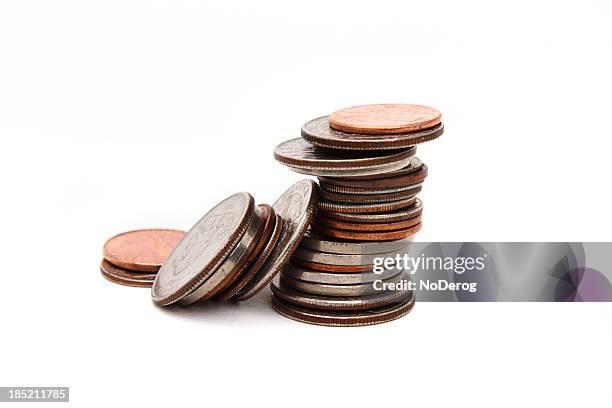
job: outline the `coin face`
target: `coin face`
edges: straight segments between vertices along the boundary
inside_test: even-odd
[[[276,245],[266,261],[252,279],[248,283],[233,299],[238,300],[245,300],[253,296],[267,285],[288,261],[308,228],[318,202],[318,192],[316,183],[308,178],[298,182],[285,191],[272,206],[274,210],[282,219],[282,228]]]
[[[136,272],[117,267],[105,260],[102,260],[100,267],[100,271],[103,277],[114,283],[127,286],[138,287],[145,287],[150,288],[152,285],[156,275],[155,273],[140,272]]]
[[[399,230],[393,231],[365,232],[344,230],[332,228],[315,224],[313,224],[313,228],[316,232],[336,238],[349,240],[366,241],[387,241],[407,238],[416,234],[421,228],[421,223],[411,226],[411,227]]]
[[[303,138],[296,138],[279,144],[274,151],[275,159],[295,171],[304,174],[326,176],[353,176],[379,174],[398,170],[407,166],[411,159],[417,149],[413,147],[399,151],[382,151],[378,152],[364,151],[355,152],[349,151],[331,151],[319,148],[308,143]]]
[[[330,127],[340,131],[355,133],[380,135],[381,134],[397,134],[413,132],[429,128],[441,123],[442,114],[436,109],[428,106],[407,104],[373,104],[371,105],[365,105],[355,106],[339,110],[330,115],[329,120]]]
[[[159,271],[152,288],[152,299],[160,305],[169,305],[181,299],[204,282],[223,261],[237,244],[247,228],[255,210],[253,197],[247,193],[237,193],[222,201],[199,220],[178,244]]]
[[[385,242],[351,242],[337,239],[316,234],[313,230],[308,230],[301,242],[300,246],[316,251],[334,254],[347,254],[351,255],[374,254],[381,254],[393,252],[402,252],[406,250],[411,241],[408,239]]]
[[[369,151],[403,149],[421,143],[435,139],[442,135],[444,131],[444,125],[441,123],[430,128],[418,131],[398,134],[382,135],[376,135],[355,133],[339,131],[332,128],[329,124],[329,117],[325,116],[311,120],[303,125],[301,131],[302,138],[308,142],[316,146],[329,149],[340,150]]]
[[[142,229],[121,233],[111,238],[103,245],[103,257],[109,262],[118,267],[131,270],[147,272],[157,272],[172,251],[183,237],[185,233],[184,231],[169,229]]]

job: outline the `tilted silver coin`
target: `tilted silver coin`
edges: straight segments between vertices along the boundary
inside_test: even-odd
[[[337,254],[350,254],[354,255],[381,254],[393,252],[403,253],[407,248],[412,239],[405,239],[393,241],[367,242],[353,242],[326,237],[321,236],[310,230],[304,236],[301,242],[300,246],[306,248],[316,251]]]
[[[296,138],[281,143],[274,150],[274,156],[276,160],[299,173],[318,176],[364,176],[391,172],[405,167],[410,163],[410,159],[416,151],[416,147],[399,151],[387,152],[366,152],[334,151],[318,148],[308,143],[301,138]]]
[[[387,178],[401,176],[414,173],[421,169],[423,164],[421,160],[417,156],[412,156],[407,166],[401,169],[392,172],[374,175],[364,176],[344,176],[348,180],[375,180],[383,178]]]
[[[325,212],[326,217],[348,222],[367,223],[375,223],[396,222],[411,219],[422,214],[423,206],[421,200],[417,198],[416,202],[411,206],[400,210],[380,213],[367,213],[363,214],[355,213]]]
[[[308,282],[299,280],[286,275],[281,274],[280,279],[280,287],[292,289],[300,292],[323,296],[338,297],[360,297],[384,292],[375,285],[376,281],[367,283],[346,285],[325,284]],[[385,280],[378,279],[386,283],[396,283],[406,279],[406,273],[401,273]]]
[[[212,275],[198,287],[179,301],[182,305],[188,305],[196,302],[201,299],[205,298],[221,285],[231,274],[236,272],[237,267],[241,262],[244,263],[244,258],[247,254],[249,249],[253,243],[258,232],[263,225],[262,213],[260,209],[256,207],[248,227],[240,240],[229,255],[217,269],[213,271]]]
[[[292,257],[308,261],[330,265],[373,265],[376,258],[385,258],[394,257],[397,255],[403,255],[406,249],[377,254],[340,254],[323,252],[310,249],[306,247],[301,246],[296,249]]]
[[[216,269],[227,257],[231,251],[238,243],[245,232],[255,210],[254,199],[250,194],[244,192],[232,195],[218,204],[198,221],[177,245],[157,274],[151,292],[154,301],[163,306],[177,302],[198,287],[211,276]]]
[[[402,273],[402,270],[385,270],[380,274],[371,272],[349,273],[338,273],[317,271],[304,268],[292,264],[288,264],[282,269],[281,276],[287,276],[304,281],[314,283],[341,285],[350,285],[370,283],[380,279],[388,279]]]
[[[388,212],[409,207],[415,204],[417,199],[415,195],[407,198],[399,200],[379,203],[369,203],[357,204],[339,203],[330,201],[322,200],[319,203],[319,209],[325,213],[332,212],[356,214],[366,214]]]
[[[300,306],[317,309],[342,310],[360,310],[377,308],[400,302],[412,295],[412,291],[389,291],[381,292],[371,295],[351,297],[338,297],[315,295],[297,291],[287,288],[281,287],[276,283],[272,283],[271,288],[274,296],[284,301]]]
[[[274,210],[283,220],[282,229],[277,243],[269,257],[252,279],[248,283],[233,299],[238,300],[245,300],[253,296],[266,286],[290,259],[307,229],[318,204],[318,188],[315,182],[309,179],[305,179],[296,183],[283,193],[272,206]]]

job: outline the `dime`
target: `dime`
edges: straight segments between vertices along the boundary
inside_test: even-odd
[[[387,291],[365,296],[349,297],[334,297],[309,294],[279,287],[276,283],[272,283],[271,287],[274,297],[279,300],[299,306],[309,308],[331,310],[362,310],[378,308],[402,302],[413,296],[411,291]]]
[[[321,271],[326,272],[345,273],[368,272],[373,272],[374,264],[366,265],[342,265],[326,264],[315,262],[305,260],[297,258],[292,258],[291,263],[308,269]]]
[[[404,301],[404,302],[376,309],[372,309],[356,311],[324,310],[308,309],[285,302],[277,298],[273,297],[272,301],[274,309],[279,313],[284,316],[300,322],[328,326],[342,326],[346,327],[371,325],[388,322],[404,316],[410,312],[414,305],[414,295]]]
[[[340,254],[321,252],[300,246],[293,254],[292,260],[302,260],[316,263],[339,266],[358,265],[366,265],[370,266],[374,263],[374,259],[378,258],[395,257],[398,253],[403,252],[404,248],[399,251],[391,251],[386,253],[372,254]]]
[[[233,299],[242,301],[252,297],[267,285],[289,260],[294,251],[297,247],[308,227],[318,203],[318,189],[315,181],[304,179],[295,184],[282,194],[272,206],[277,214],[282,218],[283,223],[278,242],[272,251],[267,260],[247,284]]]
[[[364,214],[365,213],[373,213],[388,212],[408,207],[416,203],[417,198],[414,196],[399,200],[381,203],[348,204],[331,202],[332,201],[321,200],[319,204],[319,209],[325,212],[356,213]]]
[[[329,125],[328,117],[324,116],[310,121],[303,125],[301,131],[302,137],[308,142],[319,147],[333,149],[359,151],[391,150],[396,149],[404,149],[417,144],[435,139],[443,134],[445,126],[441,123],[430,128],[414,132],[390,135],[369,135],[344,132],[333,129]]]
[[[152,288],[152,297],[155,302],[163,306],[175,303],[194,290],[207,280],[238,243],[248,227],[255,209],[253,197],[247,193],[237,193],[222,201],[199,220],[178,244],[159,271]]]
[[[321,197],[326,200],[342,203],[352,204],[356,204],[379,203],[393,201],[410,198],[414,196],[420,192],[422,186],[419,186],[409,190],[385,194],[358,194],[336,193],[328,191],[323,188],[320,189]]]
[[[419,215],[412,218],[402,221],[382,223],[358,223],[342,221],[320,216],[317,219],[317,223],[323,226],[338,229],[353,231],[366,231],[370,232],[383,231],[394,231],[408,228],[421,223],[421,216]]]
[[[313,224],[313,228],[316,232],[337,238],[350,240],[367,241],[387,241],[407,238],[416,234],[421,228],[421,222],[411,227],[400,230],[394,231],[368,232],[351,231],[332,228]]]
[[[125,232],[117,235],[111,238],[104,244],[103,251],[103,257],[109,262],[121,268],[138,271],[149,272],[157,272],[161,266],[178,243],[183,237],[185,233],[184,231],[170,229],[142,229]]]
[[[392,172],[373,175],[363,176],[345,176],[344,178],[348,180],[372,180],[382,178],[392,177],[405,175],[413,173],[421,169],[422,165],[422,162],[417,156],[412,156],[407,166],[401,169]]]
[[[357,190],[361,189],[370,190],[374,189],[403,187],[420,183],[422,183],[427,176],[428,172],[427,166],[424,163],[419,171],[403,175],[391,177],[376,179],[360,180],[330,177],[319,177],[319,180],[323,182],[327,185],[332,185],[349,188]]]
[[[370,105],[365,105],[355,106],[339,110],[333,113],[329,117],[329,126],[339,131],[356,133],[377,135],[384,134],[399,134],[413,132],[430,128],[441,123],[442,115],[437,109],[421,105],[403,104],[374,104]]]
[[[372,214],[360,214],[352,213],[354,214],[335,212],[325,212],[324,217],[350,222],[373,223],[379,223],[403,221],[421,215],[423,208],[421,200],[417,199],[415,203],[411,206],[402,210]]]
[[[228,300],[234,296],[245,287],[265,262],[276,244],[280,235],[282,228],[282,219],[279,215],[275,213],[272,207],[269,207],[272,216],[269,223],[266,223],[266,229],[273,227],[270,231],[263,234],[260,245],[262,244],[266,245],[253,253],[257,253],[256,259],[246,264],[247,268],[231,286],[220,295],[220,298],[224,300]]]
[[[287,276],[307,282],[316,283],[340,285],[350,285],[368,283],[381,279],[387,279],[397,275],[403,270],[390,270],[386,269],[380,274],[372,272],[350,273],[342,273],[324,272],[306,269],[292,264],[287,264],[282,270],[281,275]]]
[[[405,192],[414,195],[420,192],[422,187],[422,183],[392,188],[381,188],[377,189],[373,188],[368,189],[358,188],[342,187],[327,183],[324,181],[319,180],[320,187],[327,192],[339,194],[362,195],[382,195],[395,194]]]
[[[103,259],[100,265],[100,270],[103,276],[108,280],[114,283],[128,286],[141,287],[151,287],[156,275],[155,273],[135,272],[118,267]]]
[[[229,255],[217,269],[213,271],[210,277],[194,290],[182,298],[179,302],[184,305],[192,304],[198,301],[203,301],[211,298],[232,284],[238,276],[238,273],[242,271],[244,265],[257,245],[260,238],[263,232],[265,222],[262,216],[261,207],[257,207],[246,231],[239,242]]]
[[[403,168],[409,164],[410,158],[417,150],[413,147],[400,151],[388,152],[384,151],[378,152],[370,152],[332,151],[316,147],[308,143],[301,138],[296,138],[281,143],[274,150],[274,156],[276,160],[299,173],[321,176],[348,176],[369,175],[389,172]]]
[[[405,252],[411,240],[407,239],[385,242],[350,242],[322,236],[317,234],[313,230],[308,230],[299,245],[304,248],[308,248],[315,251],[336,254],[363,255],[368,254],[377,254],[395,252]]]
[[[280,286],[300,292],[323,296],[338,297],[355,297],[371,295],[382,292],[372,282],[359,284],[347,285],[341,285],[314,283],[301,281],[285,275],[281,274],[280,279]],[[387,283],[397,283],[406,278],[404,273],[400,273],[383,281]]]

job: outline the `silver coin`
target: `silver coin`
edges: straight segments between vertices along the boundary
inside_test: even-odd
[[[339,203],[323,200],[319,201],[319,209],[325,213],[332,212],[359,214],[365,214],[386,212],[395,211],[399,209],[405,208],[415,204],[417,199],[415,195],[411,197],[399,200],[380,203],[369,203],[357,204]]]
[[[380,279],[387,279],[400,274],[402,270],[385,270],[379,274],[371,272],[351,273],[342,273],[324,272],[307,269],[291,264],[287,264],[282,270],[281,275],[287,276],[304,281],[314,283],[340,285],[350,285],[370,283]]]
[[[305,293],[323,296],[338,297],[358,297],[385,292],[377,288],[374,282],[359,284],[345,285],[341,285],[314,283],[299,280],[286,275],[280,275],[280,287],[288,288],[297,291]],[[397,283],[406,278],[405,272],[382,281],[386,283]]]
[[[373,265],[376,258],[381,258],[394,257],[398,254],[405,251],[393,251],[385,253],[375,254],[339,254],[317,251],[303,247],[298,247],[292,257],[308,261],[330,265]]]
[[[375,175],[363,176],[346,176],[345,179],[348,180],[375,180],[383,178],[389,178],[394,177],[401,176],[414,173],[421,169],[423,164],[421,160],[417,157],[413,156],[410,160],[409,164],[405,167],[399,170],[387,173]]]
[[[275,297],[292,304],[308,308],[332,310],[361,310],[378,308],[403,301],[412,295],[412,291],[389,291],[381,292],[371,295],[351,297],[336,297],[316,295],[300,292],[286,288],[281,288],[277,283],[272,283],[271,288]]]
[[[362,223],[380,223],[401,221],[413,218],[421,214],[423,209],[421,200],[417,198],[416,202],[412,206],[395,211],[380,213],[369,213],[364,214],[354,213],[325,212],[326,217],[342,221]]]
[[[232,195],[218,204],[198,221],[177,245],[157,274],[151,292],[153,300],[163,306],[177,302],[207,280],[225,259],[240,240],[246,231],[255,209],[254,200],[250,194],[244,192]]]
[[[295,138],[279,144],[274,150],[274,156],[276,160],[299,173],[318,176],[364,176],[391,172],[405,167],[410,163],[410,159],[416,151],[416,147],[404,150],[391,152],[366,152],[334,151],[318,148],[308,143],[301,138]]]
[[[262,212],[257,206],[247,229],[239,242],[229,255],[217,269],[213,271],[212,275],[198,287],[179,301],[180,304],[187,305],[194,303],[204,298],[224,282],[229,275],[236,271],[237,266],[248,252],[258,232],[264,221],[262,218]]]
[[[329,192],[339,194],[358,194],[362,195],[368,194],[372,195],[385,194],[391,194],[404,192],[414,190],[416,193],[420,192],[423,183],[417,183],[401,187],[394,188],[370,189],[354,189],[349,187],[337,186],[330,184],[323,180],[318,180],[321,188]]]
[[[321,236],[310,230],[309,229],[302,240],[300,246],[306,248],[316,251],[335,254],[351,254],[356,255],[377,254],[394,252],[401,253],[407,249],[407,246],[413,239],[406,239],[391,241],[367,242],[353,242]]]
[[[238,300],[245,300],[253,296],[267,285],[288,261],[300,242],[309,225],[318,203],[318,188],[315,182],[309,179],[304,179],[295,184],[282,194],[272,206],[274,210],[283,220],[282,229],[277,243],[269,257],[252,279],[248,283],[233,299]]]
[[[350,204],[369,204],[396,201],[413,197],[421,191],[421,186],[408,190],[395,193],[374,194],[368,193],[369,194],[338,193],[330,192],[323,188],[320,188],[321,198],[329,201]]]

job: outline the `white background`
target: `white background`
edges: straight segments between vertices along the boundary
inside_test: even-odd
[[[419,148],[419,156],[431,167],[422,195],[425,225],[418,239],[436,241],[597,241],[610,239],[610,115],[612,87],[612,14],[609,1],[514,1],[503,5],[488,1],[330,2],[155,0],[151,1],[21,1],[0,2],[0,170],[2,177],[0,319],[0,385],[71,386],[71,403],[76,406],[142,405],[159,406],[354,406],[610,406],[611,304],[419,304],[408,317],[386,325],[342,330],[300,324],[279,316],[271,308],[267,291],[247,304],[207,306],[171,312],[153,306],[147,290],[117,286],[105,281],[98,272],[102,244],[109,236],[128,229],[157,226],[186,229],[216,202],[235,191],[249,190],[259,202],[270,202],[299,177],[273,160],[272,149],[278,142],[298,136],[302,122],[346,106],[365,103],[402,102],[432,105],[443,111],[447,132],[439,139]]]

